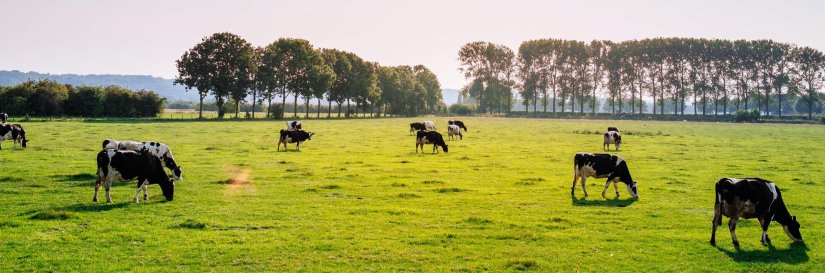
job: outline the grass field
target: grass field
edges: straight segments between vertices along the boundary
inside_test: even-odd
[[[652,272],[697,271],[730,272],[808,272],[825,270],[825,201],[825,149],[822,126],[667,122],[548,120],[465,118],[469,130],[462,141],[448,141],[450,153],[416,154],[407,123],[420,119],[372,119],[305,122],[304,128],[317,134],[297,152],[292,144],[288,151],[276,152],[276,135],[284,122],[262,121],[230,122],[42,122],[25,124],[30,141],[27,150],[13,150],[11,141],[5,141],[0,156],[0,271],[131,271],[154,272],[206,271],[231,272],[262,271],[423,271],[436,272],[515,271]],[[149,186],[150,201],[133,204],[135,181],[115,183],[112,192],[113,204],[92,203],[96,154],[103,139],[162,140],[172,147],[185,179],[177,182],[175,201],[165,202],[157,185]],[[777,223],[771,224],[772,249],[758,243],[761,233],[756,219],[740,221],[737,230],[742,249],[734,250],[726,225],[720,228],[717,248],[708,244],[714,196],[713,185],[720,177],[760,176],[777,183],[790,210],[799,219],[806,244],[792,244]],[[581,187],[571,199],[572,157],[576,151],[602,151],[602,131],[610,124],[624,132],[622,151],[616,152],[626,159],[639,188],[640,199],[631,199],[622,186],[620,199],[613,199],[612,186],[605,200],[600,195],[604,179],[588,179],[589,198],[583,200]],[[447,118],[432,118],[444,132]]]

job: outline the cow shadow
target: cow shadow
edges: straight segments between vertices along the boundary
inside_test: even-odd
[[[589,200],[585,197],[577,198],[574,195],[571,199],[574,206],[590,206],[613,207],[626,207],[634,203],[638,200],[638,197],[633,197],[629,199],[620,199],[615,197],[612,199],[604,199],[600,196],[593,200]]]
[[[809,262],[808,250],[810,250],[804,242],[793,242],[788,249],[776,249],[773,245],[769,245],[767,249],[757,250],[750,250],[744,251],[737,248],[734,250],[729,250],[716,246],[716,248],[737,262],[758,263],[775,263],[798,264]]]
[[[53,179],[57,182],[65,182],[71,184],[72,186],[83,187],[94,187],[97,179],[97,175],[86,173],[77,173],[79,174],[61,175],[53,175],[49,177]]]
[[[134,203],[135,202],[126,202],[107,204],[105,202],[105,196],[103,202],[93,203],[95,202],[84,203],[80,203],[72,205],[56,208],[58,210],[69,211],[81,213],[86,213],[101,212],[124,208]]]

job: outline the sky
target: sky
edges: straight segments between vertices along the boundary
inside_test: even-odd
[[[522,41],[544,38],[555,38],[588,41],[595,39],[619,41],[657,37],[684,37],[738,39],[770,39],[825,50],[824,1],[699,0],[683,1],[646,0],[610,1],[450,1],[446,0],[384,1],[191,1],[153,0],[131,1],[77,0],[73,1],[0,0],[0,70],[15,70],[57,74],[134,74],[173,78],[177,75],[175,60],[205,37],[217,32],[233,32],[256,46],[264,46],[282,37],[305,38],[317,47],[338,49],[352,52],[367,60],[386,65],[426,65],[437,75],[443,88],[460,88],[468,82],[460,72],[457,54],[462,45],[475,41],[487,41],[508,46],[516,52]]]

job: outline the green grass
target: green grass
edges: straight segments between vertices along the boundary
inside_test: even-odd
[[[646,272],[702,271],[725,272],[810,272],[825,269],[824,239],[825,233],[825,155],[822,125],[741,124],[717,123],[463,118],[470,130],[462,141],[448,141],[450,153],[415,153],[414,138],[408,134],[408,124],[415,119],[306,120],[304,128],[317,133],[296,152],[294,144],[286,151],[276,152],[276,132],[284,126],[282,121],[200,122],[41,122],[25,124],[30,141],[27,150],[13,150],[11,141],[5,141],[0,156],[0,271],[135,271],[158,272],[197,271],[237,272],[254,271],[426,271],[430,272],[521,271]],[[734,250],[725,226],[717,233],[718,248],[708,245],[714,196],[713,185],[720,177],[760,176],[778,183],[791,212],[799,218],[807,245],[792,245],[778,224],[771,225],[772,249],[758,243],[761,233],[756,220],[739,221],[738,235],[742,249]],[[133,204],[135,182],[116,182],[112,190],[113,204],[92,203],[96,154],[103,139],[162,140],[172,147],[186,179],[178,182],[174,202],[165,202],[158,185],[149,186],[149,201]],[[572,157],[577,151],[602,151],[601,131],[611,124],[628,133],[618,154],[626,159],[639,187],[640,199],[630,199],[624,187],[616,200],[611,185],[606,200],[600,196],[603,179],[588,179],[589,198],[585,199],[579,186],[571,199]],[[430,118],[443,130],[448,118]]]

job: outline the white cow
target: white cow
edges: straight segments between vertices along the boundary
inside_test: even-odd
[[[435,131],[436,129],[435,125],[433,121],[424,121],[422,122],[425,126],[426,130]]]
[[[286,121],[287,126],[287,130],[300,130],[302,129],[301,122],[299,121]]]
[[[173,175],[176,180],[183,180],[181,167],[175,162],[171,149],[168,145],[158,142],[147,142],[127,141],[105,140],[103,142],[103,150],[111,149],[116,150],[128,150],[140,152],[144,151],[157,157],[172,171]]]
[[[463,136],[461,132],[461,128],[457,125],[453,125],[455,124],[451,125],[448,125],[448,135],[451,140],[454,140],[454,138],[456,135],[460,136],[458,137],[463,140]]]
[[[609,146],[610,144],[614,144],[616,149],[618,151],[622,141],[620,133],[617,131],[609,131],[604,134],[604,149],[609,150]]]

